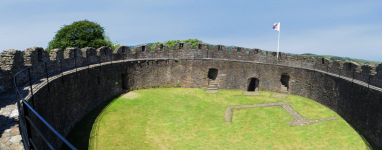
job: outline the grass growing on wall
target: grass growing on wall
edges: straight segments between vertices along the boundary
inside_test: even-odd
[[[101,111],[91,111],[72,131],[90,131],[86,136],[82,133],[71,132],[68,136],[68,141],[77,141],[76,145],[91,149],[367,149],[367,144],[362,140],[361,136],[338,115],[329,109],[312,100],[297,96],[290,95],[285,99],[269,97],[273,92],[263,92],[258,96],[245,96],[241,90],[221,90],[216,94],[205,94],[204,90],[187,88],[158,88],[132,91],[141,95],[134,99],[117,98]],[[309,119],[320,119],[338,116],[339,120],[321,122],[310,125],[294,127],[290,126],[285,122],[295,120],[284,109],[278,106],[253,108],[234,110],[232,122],[224,122],[224,114],[227,106],[271,103],[280,101],[292,103],[292,107],[303,117]],[[81,144],[81,135],[85,143]]]

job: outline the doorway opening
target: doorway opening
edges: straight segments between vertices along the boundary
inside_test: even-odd
[[[280,86],[285,87],[286,87],[287,91],[289,88],[289,84],[290,76],[287,74],[283,74],[282,73],[281,78],[280,80],[282,85]]]
[[[122,74],[121,76],[122,82],[122,90],[128,90],[128,78],[126,74]]]
[[[208,72],[208,78],[214,80],[216,80],[218,73],[218,69],[210,68]]]
[[[259,80],[256,78],[249,78],[248,81],[248,86],[247,91],[250,92],[259,91],[258,86],[259,88]]]

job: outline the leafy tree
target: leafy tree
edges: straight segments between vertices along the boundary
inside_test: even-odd
[[[346,59],[342,57],[341,57],[333,56],[335,57],[331,57],[330,60],[337,60],[346,61]]]
[[[111,42],[109,37],[105,35],[105,32],[103,26],[102,28],[99,24],[86,20],[82,20],[84,21],[78,21],[74,22],[70,25],[65,25],[59,30],[57,32],[55,36],[52,41],[50,41],[46,50],[49,51],[55,48],[60,48],[64,50],[65,48],[70,47],[79,47],[77,48],[89,47],[98,48],[102,46],[108,46],[110,47],[115,46],[120,44],[118,43],[113,43]]]
[[[195,49],[196,42],[197,43],[203,43],[202,41],[195,38],[196,39],[180,40],[170,40],[163,43],[161,42],[159,42],[153,43],[151,46],[150,45],[152,52],[155,45],[164,44],[169,45],[169,49],[172,50],[173,50],[173,45],[176,43],[190,43],[191,45],[191,49]]]

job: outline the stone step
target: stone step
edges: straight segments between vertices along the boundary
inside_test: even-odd
[[[217,88],[219,86],[215,85],[210,85],[207,87],[212,88]]]
[[[207,90],[218,90],[218,88],[207,88]]]

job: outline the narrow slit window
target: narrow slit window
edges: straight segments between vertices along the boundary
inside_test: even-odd
[[[183,43],[180,43],[180,48],[178,49],[183,49]]]
[[[163,44],[160,45],[160,49],[162,52],[163,48]]]
[[[145,47],[143,46],[141,46],[141,50],[142,52],[145,51]]]
[[[202,49],[202,44],[199,44],[198,47],[198,49]]]

